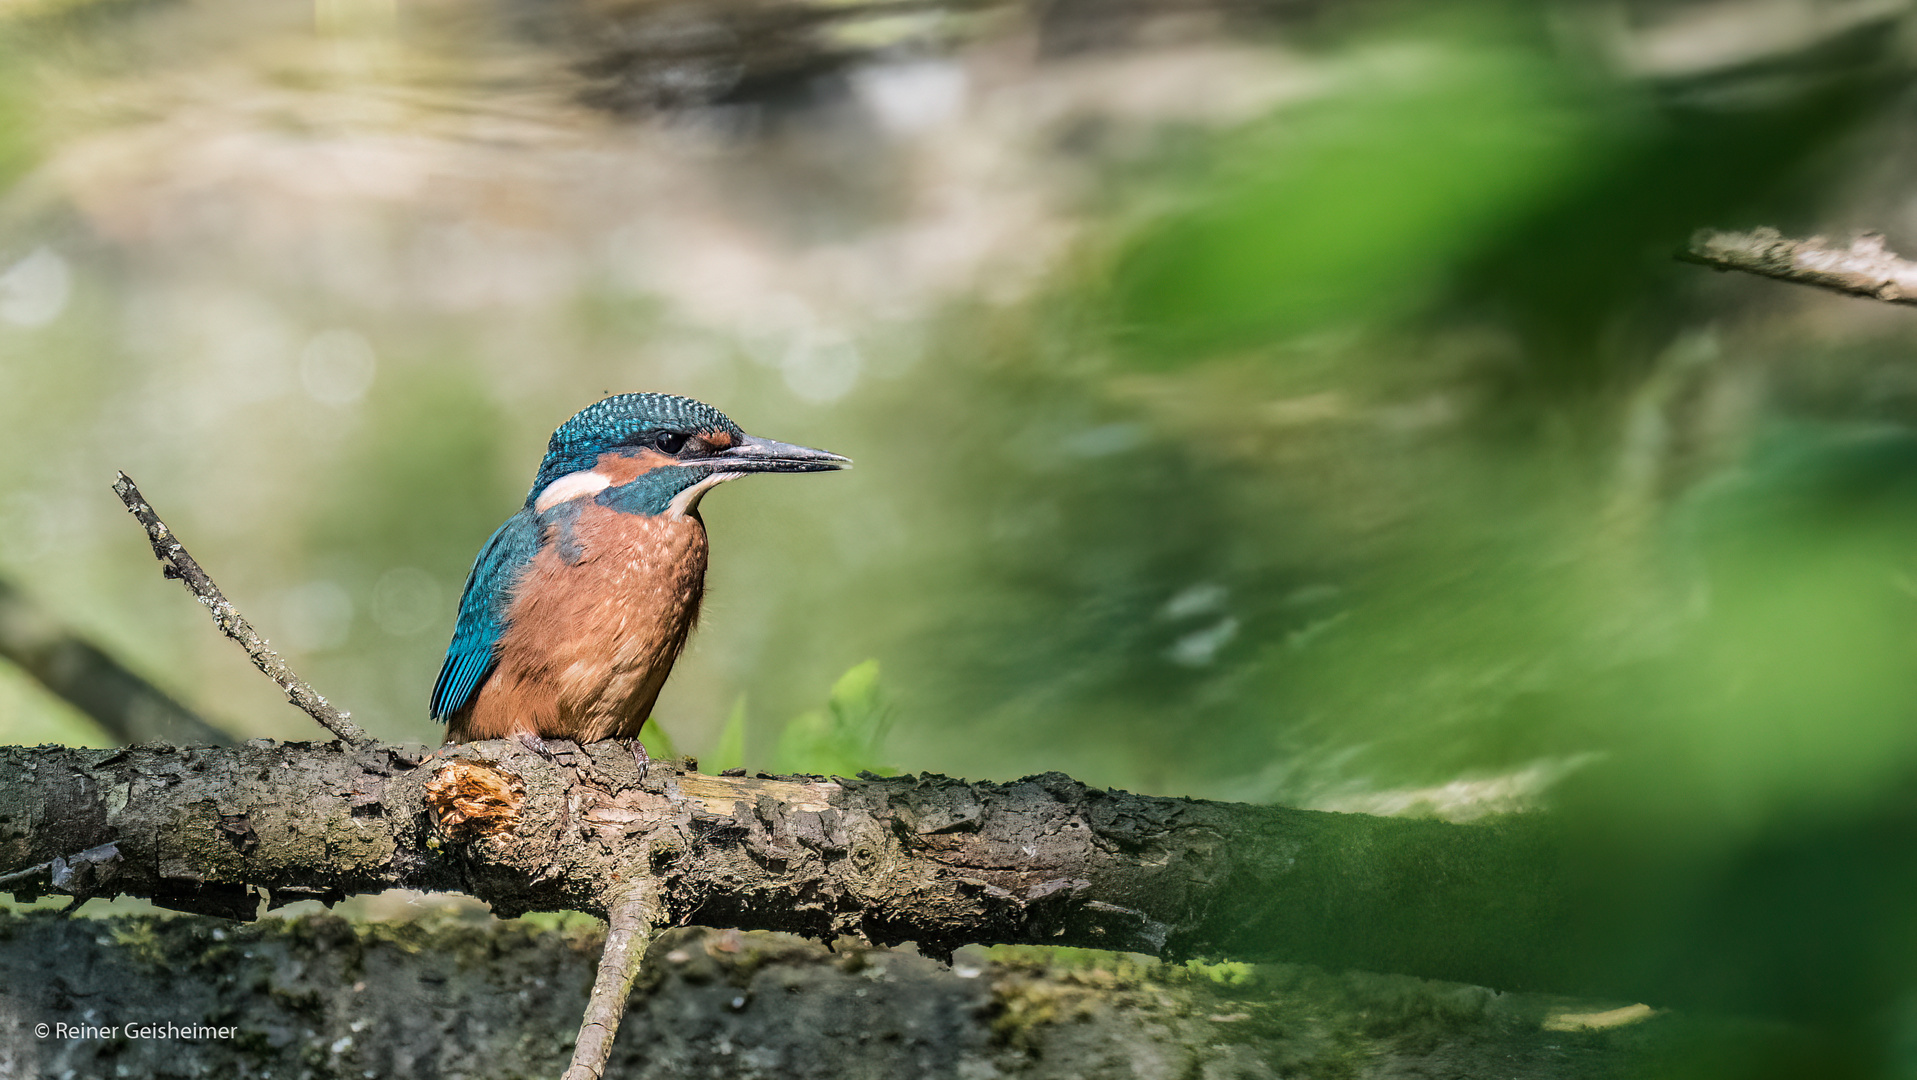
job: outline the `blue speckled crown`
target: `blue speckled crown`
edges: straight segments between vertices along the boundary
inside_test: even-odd
[[[607,397],[579,411],[554,432],[534,483],[528,502],[555,478],[594,466],[599,456],[611,447],[639,442],[650,433],[662,431],[695,432],[717,430],[730,432],[736,441],[745,434],[732,420],[708,404],[686,397],[654,393],[632,393]]]

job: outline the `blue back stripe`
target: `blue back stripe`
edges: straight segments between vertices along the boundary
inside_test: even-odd
[[[495,668],[498,644],[506,629],[513,588],[539,549],[539,526],[531,511],[523,510],[507,520],[489,540],[474,563],[462,595],[456,628],[430,699],[430,715],[442,721],[466,705]]]

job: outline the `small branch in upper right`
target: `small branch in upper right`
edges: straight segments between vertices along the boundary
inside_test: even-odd
[[[1677,255],[1678,259],[1724,270],[1735,270],[1896,304],[1917,305],[1917,264],[1888,250],[1881,233],[1861,233],[1846,247],[1833,246],[1822,236],[1799,241],[1785,237],[1775,229],[1766,227],[1743,233],[1702,229],[1692,235],[1688,247]]]

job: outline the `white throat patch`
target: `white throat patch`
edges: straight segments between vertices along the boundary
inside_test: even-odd
[[[677,494],[669,505],[665,516],[672,518],[684,518],[694,510],[705,492],[720,483],[740,478],[746,474],[742,472],[722,472],[712,474]]]
[[[534,505],[535,513],[542,513],[560,504],[583,496],[594,495],[612,485],[610,478],[596,471],[586,470],[564,475],[551,482],[539,494]]]

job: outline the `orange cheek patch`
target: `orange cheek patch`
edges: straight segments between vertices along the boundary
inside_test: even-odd
[[[725,450],[734,446],[734,437],[729,431],[708,429],[697,432],[697,437],[717,450]]]
[[[676,464],[675,460],[648,448],[633,454],[607,453],[599,457],[593,470],[607,478],[611,486],[619,486],[630,482],[658,468]]]

